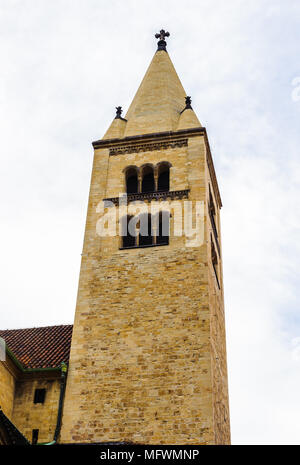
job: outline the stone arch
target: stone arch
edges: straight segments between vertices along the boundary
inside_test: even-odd
[[[127,167],[122,171],[125,173],[125,181],[126,193],[129,194],[138,193],[139,191],[139,169],[136,165],[132,165]]]
[[[160,191],[169,191],[170,187],[170,167],[173,165],[169,162],[167,161],[163,161],[158,163],[156,167],[157,171],[157,190]]]

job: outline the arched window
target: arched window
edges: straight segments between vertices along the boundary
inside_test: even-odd
[[[153,192],[154,192],[155,188],[154,175],[154,171],[152,166],[147,165],[147,166],[144,167],[142,173],[142,193]]]
[[[138,193],[138,175],[137,168],[133,167],[131,167],[127,169],[126,174],[126,190],[127,194]]]
[[[122,223],[121,225],[122,235],[122,247],[126,248],[129,247],[135,247],[136,245],[136,234],[135,229],[133,224],[129,225],[130,220],[134,217],[129,215],[125,216],[121,219]],[[134,229],[134,231],[131,230]]]
[[[152,218],[151,214],[144,213],[139,216],[140,223],[139,242],[139,246],[143,246],[152,245],[154,242],[154,236],[153,231]]]
[[[170,185],[170,167],[168,163],[164,162],[165,163],[161,163],[158,167],[158,191],[169,191]]]
[[[158,231],[156,239],[156,243],[159,244],[169,244],[170,226],[170,215],[169,211],[160,211],[158,215]]]

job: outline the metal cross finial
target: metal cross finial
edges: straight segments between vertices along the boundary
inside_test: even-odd
[[[170,36],[170,33],[165,31],[164,29],[161,29],[160,32],[155,34],[155,36],[158,40],[159,38],[158,45],[158,50],[162,50],[166,51],[166,43],[165,38]]]
[[[116,114],[115,119],[122,118],[121,115],[123,111],[121,106],[117,106],[119,107],[116,107]]]
[[[170,35],[170,33],[165,31],[163,28],[161,31],[160,29],[160,33],[156,33],[155,36],[155,37],[161,39],[159,40],[163,40],[166,38],[164,37],[169,37]]]

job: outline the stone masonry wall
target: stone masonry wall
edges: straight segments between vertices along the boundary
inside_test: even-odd
[[[31,442],[33,429],[39,429],[38,442],[49,442],[53,440],[54,432],[56,425],[60,387],[60,381],[56,379],[51,380],[39,379],[33,379],[31,380],[18,381],[16,384],[16,388],[13,413],[11,418],[13,422],[26,438]],[[34,393],[36,388],[40,389],[45,388],[46,390],[45,402],[43,403],[34,404]]]
[[[224,298],[222,268],[222,251],[220,221],[220,210],[212,188],[212,182],[206,166],[207,186],[207,201],[209,197],[209,184],[216,211],[216,224],[218,235],[218,240],[220,247],[220,252],[217,248],[212,226],[207,209],[207,234],[209,246],[212,237],[218,257],[218,262],[217,273],[219,284],[216,278],[211,258],[208,260],[209,266],[208,280],[210,292],[209,301],[211,320],[211,333],[210,337],[211,341],[211,354],[212,384],[213,402],[214,420],[215,444],[230,444],[230,426],[227,371],[226,340],[224,306]]]
[[[212,284],[210,277],[210,245],[206,226],[203,246],[193,248],[185,247],[185,239],[170,236],[170,245],[143,249],[120,250],[120,237],[99,238],[96,233],[96,226],[99,215],[95,209],[103,198],[116,197],[124,190],[124,171],[125,166],[166,161],[172,162],[170,190],[190,189],[189,200],[206,200],[207,180],[204,138],[200,136],[189,139],[187,147],[113,156],[109,157],[108,148],[95,151],[75,319],[61,435],[61,442],[130,441],[148,444],[213,444],[216,440],[216,402],[212,391],[214,387],[211,338]],[[206,214],[203,220],[206,225],[208,221]],[[223,350],[217,341],[218,349]]]
[[[176,444],[201,442],[208,443],[212,441],[212,418],[209,334],[209,318],[207,276],[207,266],[198,266],[198,252],[182,250],[170,252],[166,246],[154,249],[134,250],[134,255],[127,251],[99,263],[82,287],[90,295],[89,308],[82,312],[75,332],[76,350],[73,355],[68,381],[62,437],[62,442],[117,441],[130,441],[144,443],[162,443]],[[84,306],[84,302],[79,302],[79,308]]]

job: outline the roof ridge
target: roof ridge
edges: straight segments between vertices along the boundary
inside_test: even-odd
[[[59,325],[55,325],[41,326],[34,327],[20,328],[4,329],[0,329],[0,332],[7,331],[19,331],[26,330],[50,328],[63,327],[69,327],[74,325],[72,324],[63,324]]]

